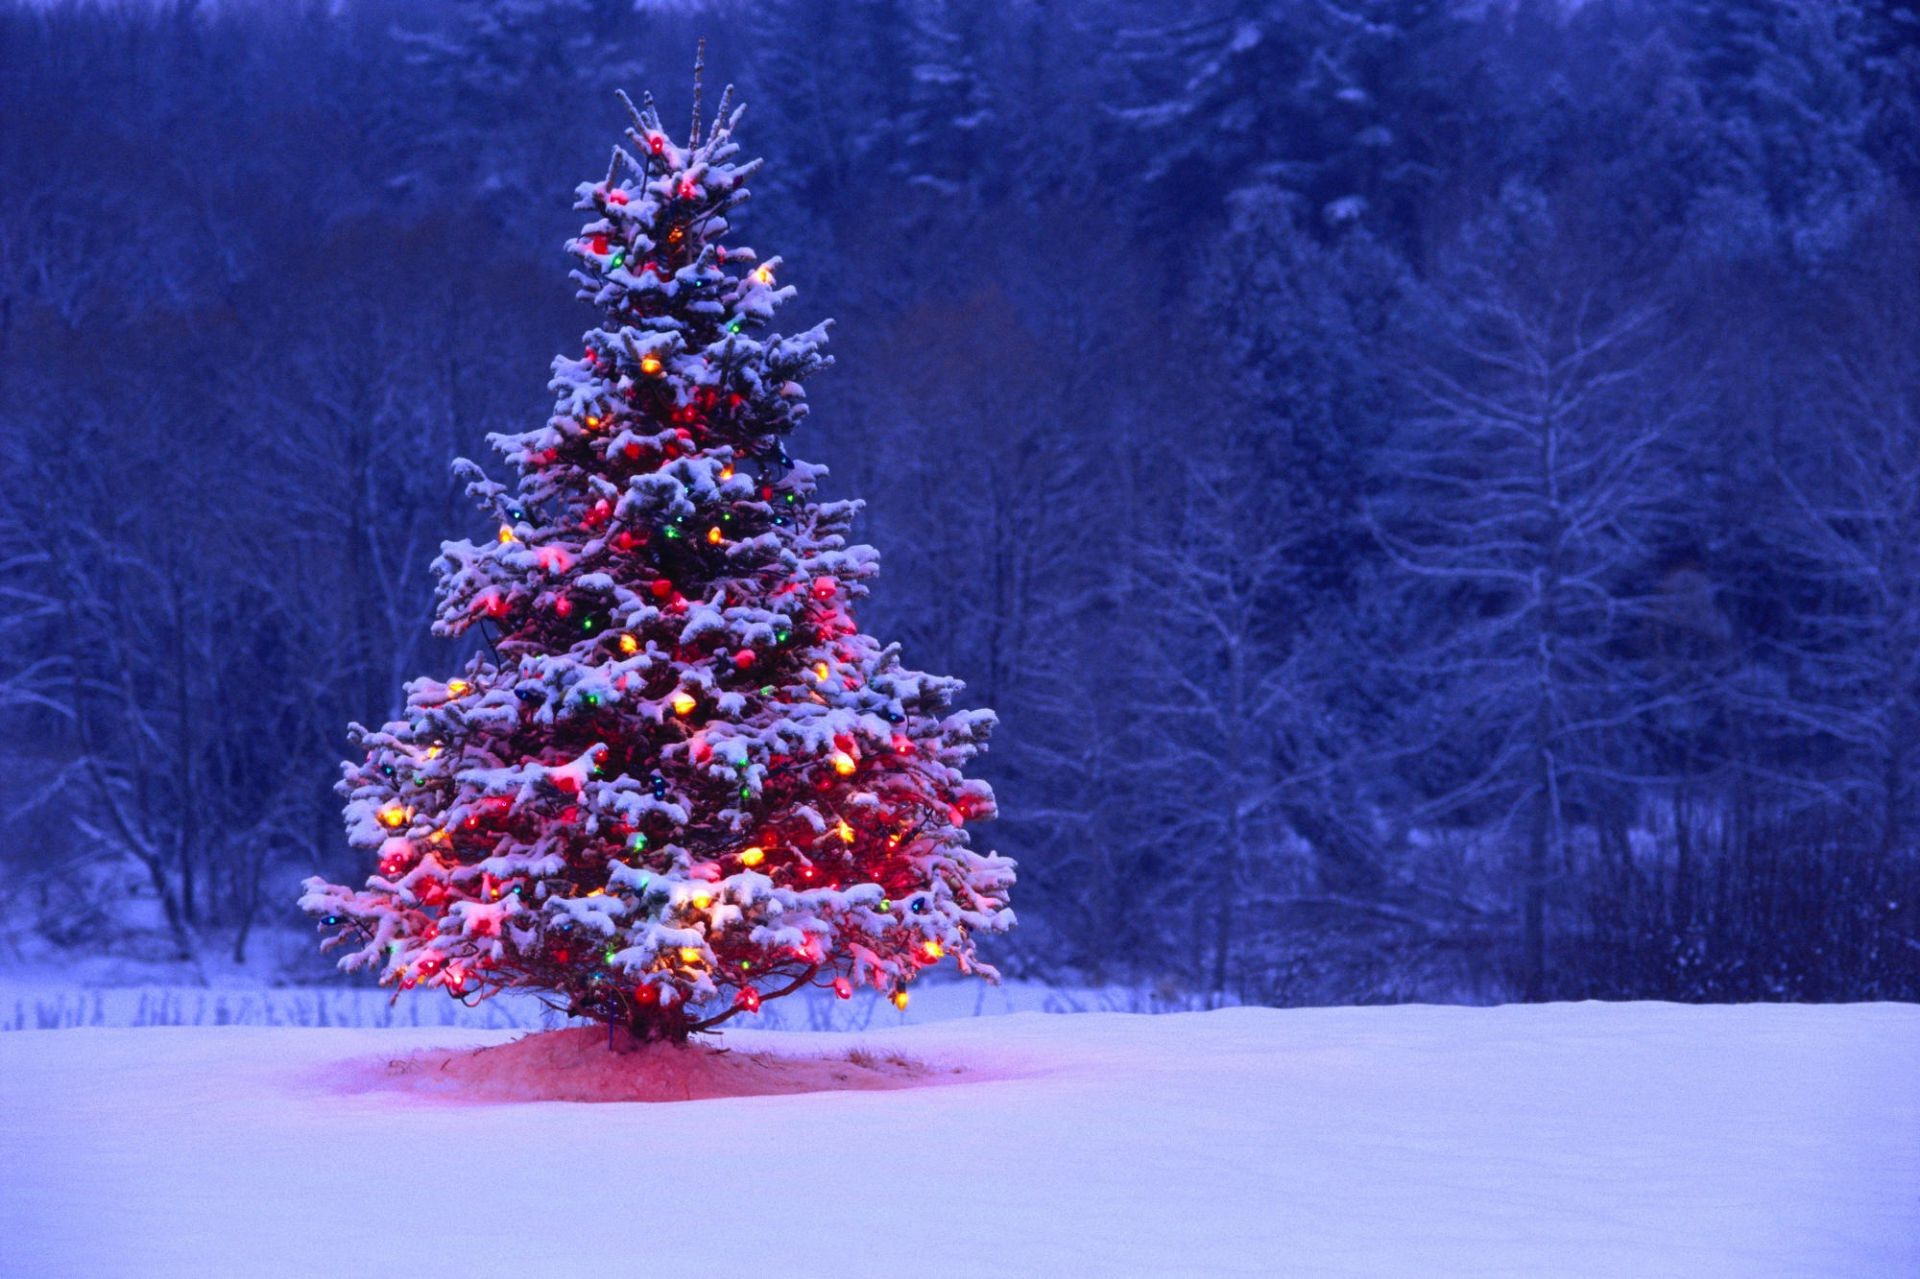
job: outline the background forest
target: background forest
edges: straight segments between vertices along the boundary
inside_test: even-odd
[[[547,415],[546,368],[588,322],[565,277],[573,184],[599,176],[624,117],[612,89],[650,87],[679,119],[700,34],[714,79],[742,86],[748,148],[768,158],[742,229],[802,289],[792,326],[833,315],[837,358],[793,451],[829,463],[887,567],[863,620],[925,669],[958,673],[1003,722],[983,771],[1002,797],[990,843],[1020,861],[1019,929],[993,952],[1010,973],[1276,1003],[1619,997],[1695,1000],[1920,998],[1920,7],[1883,0],[1445,3],[1441,0],[794,0],[641,7],[624,0],[0,4],[0,954],[246,955],[293,918],[299,877],[352,874],[333,790],[348,723],[389,717],[405,677],[451,670],[461,655],[428,635],[431,560],[441,538],[478,532],[446,464]]]

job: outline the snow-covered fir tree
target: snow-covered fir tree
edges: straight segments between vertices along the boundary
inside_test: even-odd
[[[544,428],[490,439],[518,477],[502,485],[465,460],[455,465],[498,529],[485,543],[447,542],[438,561],[437,634],[482,633],[487,646],[456,678],[412,680],[403,716],[378,729],[352,728],[357,751],[342,783],[350,843],[379,861],[361,889],[310,878],[301,902],[345,949],[340,965],[402,988],[437,987],[466,1000],[517,987],[541,992],[569,1013],[624,1026],[641,1038],[677,1039],[807,985],[878,988],[903,1008],[914,976],[944,960],[993,978],[975,955],[974,936],[1010,927],[1011,861],[970,847],[968,825],[994,813],[990,788],[961,774],[994,723],[990,710],[954,710],[959,681],[916,672],[857,626],[851,609],[878,568],[875,551],[847,540],[858,503],[817,499],[822,468],[789,458],[781,441],[807,414],[803,380],[827,364],[825,325],[785,337],[765,330],[792,289],[775,281],[781,261],[723,241],[757,162],[737,162],[731,89],[703,140],[698,107],[686,146],[671,140],[650,99],[638,110],[606,180],[577,188],[585,226],[570,246],[581,295],[605,312],[580,355],[554,361],[555,410]]]

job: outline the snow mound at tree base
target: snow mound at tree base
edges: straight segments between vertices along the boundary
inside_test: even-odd
[[[502,1045],[473,1049],[438,1049],[366,1063],[346,1080],[350,1091],[401,1090],[467,1101],[669,1102],[843,1091],[874,1091],[956,1082],[969,1077],[963,1066],[936,1067],[898,1052],[856,1048],[830,1055],[769,1051],[744,1051],[706,1044],[639,1043],[624,1033],[593,1027],[577,1027],[533,1034]]]

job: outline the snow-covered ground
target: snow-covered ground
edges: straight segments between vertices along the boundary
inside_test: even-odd
[[[1836,1275],[1920,1275],[1920,1007],[1890,1005],[1697,1007],[1583,1004],[1483,1009],[1432,1007],[970,1018],[856,1033],[730,1033],[734,1053],[855,1057],[877,1070],[895,1053],[926,1067],[903,1087],[656,1103],[478,1102],[451,1085],[423,1089],[415,1050],[502,1044],[515,1033],[458,1029],[298,1029],[245,1026],[37,1031],[0,1035],[0,1273],[25,1276],[964,1275]],[[794,1067],[828,1083],[837,1067]],[[535,1077],[522,1090],[565,1091]]]

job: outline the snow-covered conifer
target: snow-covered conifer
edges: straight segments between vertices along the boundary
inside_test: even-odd
[[[989,787],[961,774],[994,723],[991,711],[953,709],[960,682],[915,671],[858,627],[852,611],[878,567],[875,551],[847,540],[858,503],[816,498],[822,468],[789,458],[781,441],[807,414],[803,381],[826,364],[824,325],[783,337],[766,326],[793,289],[777,283],[780,261],[724,241],[757,162],[737,162],[731,89],[703,140],[698,110],[686,145],[671,140],[650,100],[637,109],[606,180],[577,188],[586,224],[570,246],[581,295],[605,313],[579,355],[554,361],[555,411],[541,429],[491,438],[517,477],[503,485],[463,460],[456,468],[498,528],[485,542],[449,541],[438,560],[437,634],[483,633],[488,647],[455,678],[412,680],[400,719],[351,734],[364,759],[348,764],[342,784],[350,842],[379,861],[361,889],[310,879],[301,902],[346,950],[340,964],[403,988],[435,985],[464,1000],[515,987],[544,992],[570,1013],[628,1027],[639,1037],[676,1039],[807,985],[875,986],[904,1007],[908,982],[943,959],[992,978],[975,956],[974,935],[1010,927],[1011,862],[970,848],[967,825],[994,813]]]

